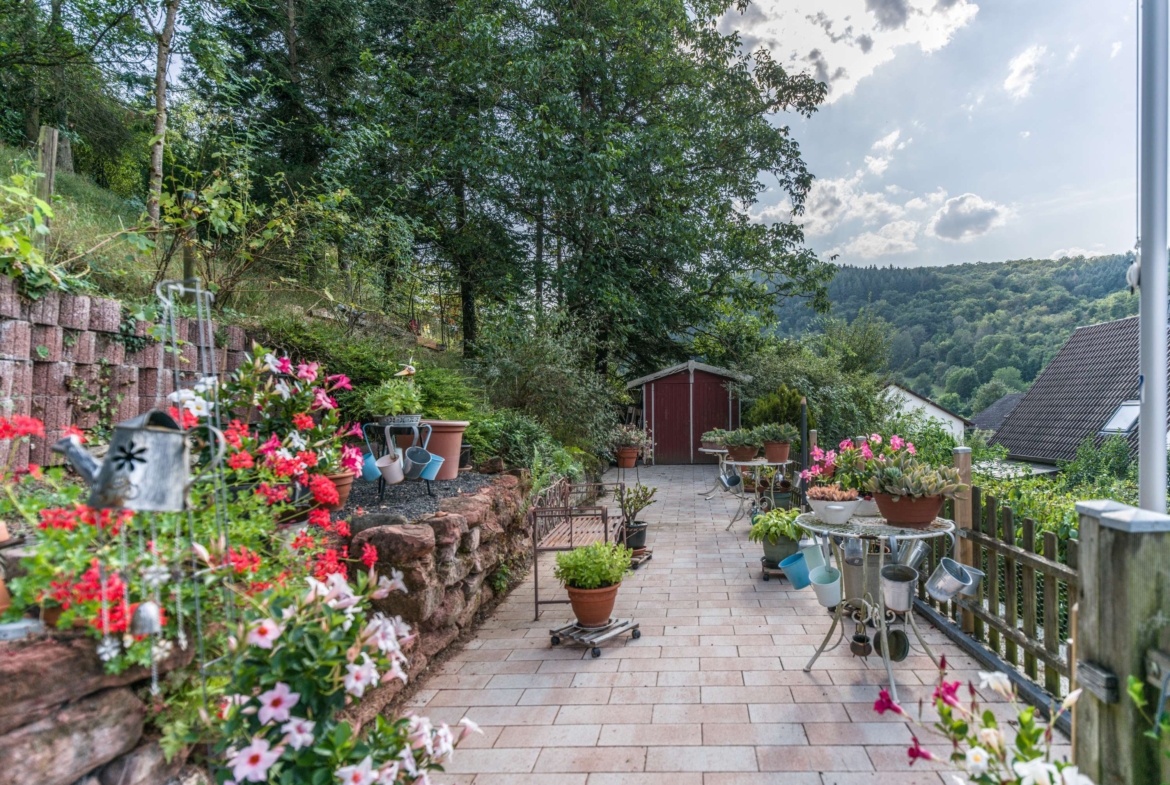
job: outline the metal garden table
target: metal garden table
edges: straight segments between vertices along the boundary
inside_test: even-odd
[[[794,461],[770,462],[763,458],[747,461],[739,461],[725,460],[722,465],[734,467],[738,471],[742,468],[751,468],[755,488],[753,494],[753,508],[759,505],[765,495],[762,491],[761,472],[764,468],[773,467],[781,470]],[[739,506],[725,530],[729,532],[734,524],[745,516],[745,508],[748,498],[742,481],[735,487],[738,487]],[[772,506],[775,507],[775,500],[773,495],[772,500]],[[770,494],[774,494],[775,490],[769,490]]]
[[[867,546],[862,554],[861,597],[844,597],[844,575],[846,567],[842,542],[849,539],[859,539],[868,544],[876,541],[880,544],[884,541],[890,545],[890,552],[895,554],[897,540],[922,540],[944,537],[954,538],[955,523],[938,517],[925,528],[910,528],[890,525],[881,517],[853,517],[845,524],[827,524],[817,519],[813,513],[804,513],[794,522],[813,535],[819,535],[833,545],[842,577],[842,599],[837,605],[831,627],[815,653],[803,670],[808,673],[832,639],[837,626],[841,624],[841,640],[831,648],[835,648],[844,640],[845,628],[843,617],[847,609],[854,621],[861,625],[871,620],[879,628],[883,643],[881,655],[887,672],[892,700],[899,701],[889,653],[890,648],[885,601],[879,586],[876,599],[866,591],[869,563]],[[904,614],[922,648],[935,664],[939,663],[917,627],[912,609]],[[885,562],[885,548],[879,547],[878,569],[879,574]]]
[[[722,477],[724,469],[724,464],[728,451],[724,448],[699,448],[699,452],[706,455],[714,455],[718,460],[717,473],[715,483],[710,490],[698,493],[704,497],[704,501],[709,500],[720,490],[720,478]]]

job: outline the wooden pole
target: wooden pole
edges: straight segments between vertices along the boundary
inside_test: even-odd
[[[1153,621],[1164,612],[1170,592],[1170,516],[1109,501],[1078,502],[1080,584],[1076,601],[1078,608],[1075,636],[1077,653],[1076,680],[1085,691],[1077,706],[1074,764],[1097,785],[1120,785],[1124,783],[1154,783],[1160,781],[1159,741],[1145,735],[1149,725],[1125,692],[1127,677],[1143,675],[1147,651],[1170,645],[1170,631]]]
[[[972,451],[970,447],[956,447],[953,451],[953,465],[958,470],[961,482],[967,486],[967,490],[956,495],[953,502],[956,528],[970,531],[973,520],[972,491]],[[961,537],[958,541],[958,552],[956,557],[961,564],[977,567],[981,567],[975,563],[974,545],[969,539]],[[975,627],[975,616],[969,611],[963,610],[961,616],[961,629],[968,634],[973,634]]]
[[[36,196],[47,203],[51,203],[55,187],[55,179],[57,159],[58,131],[55,127],[41,125],[40,129],[37,149],[38,157],[38,171],[42,176],[37,180],[36,189]],[[47,248],[48,242],[48,235],[42,235],[39,240],[42,247]],[[49,226],[49,219],[45,218],[45,226]]]

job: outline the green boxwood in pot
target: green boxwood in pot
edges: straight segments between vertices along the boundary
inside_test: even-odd
[[[762,543],[765,557],[771,565],[778,565],[781,561],[797,552],[801,529],[794,523],[800,512],[798,508],[783,510],[773,510],[756,517],[749,533],[749,541]]]
[[[579,624],[584,627],[604,627],[609,621],[622,579],[629,570],[632,551],[628,548],[616,543],[597,542],[590,545],[577,548],[557,555],[554,576],[567,590],[572,608]]]
[[[724,440],[728,451],[728,459],[735,461],[749,461],[755,459],[764,444],[753,429],[745,429],[741,428],[727,433]]]
[[[791,445],[799,442],[799,431],[789,423],[778,424],[770,423],[755,428],[756,437],[762,442],[766,459],[772,463],[783,463],[789,460]]]

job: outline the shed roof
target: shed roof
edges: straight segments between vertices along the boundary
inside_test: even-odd
[[[691,360],[636,379],[627,383],[627,389],[632,389],[652,381],[683,371],[692,372],[698,370],[727,378],[745,382],[750,381],[751,377],[736,371],[710,365]]]
[[[1053,463],[1074,458],[1077,447],[1088,436],[1097,434],[1122,402],[1137,398],[1139,367],[1139,320],[1137,316],[1078,328],[1054,357],[1001,425],[992,441],[1008,448],[1009,457]],[[1128,436],[1131,447],[1137,448],[1138,430],[1135,426]]]
[[[975,427],[980,430],[997,431],[1005,419],[1015,408],[1026,393],[1020,392],[1014,392],[1006,394],[979,413],[971,418]]]

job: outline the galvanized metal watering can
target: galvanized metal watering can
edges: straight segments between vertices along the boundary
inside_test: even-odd
[[[123,509],[148,512],[180,512],[187,509],[188,492],[194,480],[190,479],[190,455],[187,434],[169,414],[154,410],[116,425],[105,460],[100,462],[84,449],[76,436],[66,437],[53,446],[53,451],[63,454],[91,489],[88,505],[96,509]],[[223,447],[221,438],[219,453],[211,465],[218,463]]]

